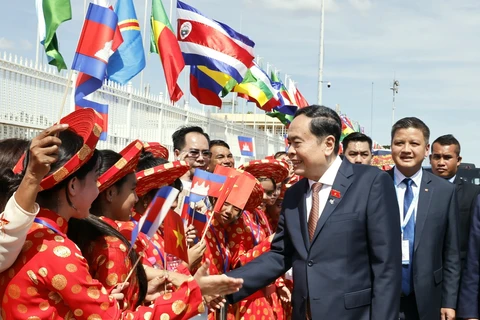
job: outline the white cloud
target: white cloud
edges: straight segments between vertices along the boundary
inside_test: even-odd
[[[309,11],[311,10],[320,11],[321,7],[321,0],[298,0],[294,1],[288,0],[259,0],[264,3],[265,7],[275,9],[279,9],[297,11]],[[334,12],[339,10],[339,6],[335,0],[325,0],[325,12]],[[247,1],[253,3],[253,0],[249,0]],[[358,0],[356,1],[362,1]]]
[[[10,40],[3,37],[0,37],[0,49],[14,49],[14,42]]]

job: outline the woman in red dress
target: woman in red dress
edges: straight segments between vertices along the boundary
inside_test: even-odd
[[[80,109],[65,117],[59,122],[70,126],[58,125],[49,128],[33,139],[26,160],[26,167],[17,178],[9,172],[0,177],[2,183],[9,187],[10,193],[17,191],[15,195],[18,203],[27,210],[36,200],[41,209],[27,236],[22,252],[10,269],[0,274],[0,293],[3,297],[1,309],[3,319],[158,319],[180,311],[184,312],[188,307],[158,298],[151,307],[140,307],[134,312],[121,310],[116,300],[112,298],[102,284],[91,277],[86,260],[79,249],[66,235],[69,218],[82,219],[88,217],[91,204],[98,194],[97,183],[98,154],[95,147],[102,130],[99,124],[103,122],[98,114],[91,109]],[[200,299],[200,290],[195,285],[195,281],[190,281],[194,294]]]

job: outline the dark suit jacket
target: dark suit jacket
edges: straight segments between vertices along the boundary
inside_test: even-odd
[[[472,184],[461,179],[457,177],[454,182],[456,186],[457,196],[457,200],[459,207],[458,225],[459,235],[460,254],[462,269],[464,265],[467,253],[468,239],[470,231],[470,224],[472,217],[473,212],[475,208],[475,202],[480,190],[476,185]]]
[[[460,265],[459,245],[457,223],[458,210],[456,198],[455,186],[446,180],[424,170],[420,190],[416,215],[415,236],[413,259],[413,282],[419,316],[421,320],[440,319],[440,308],[456,308],[457,297],[461,270]],[[388,172],[393,178],[393,169]]]
[[[479,292],[480,286],[480,195],[476,199],[476,204],[474,208],[474,212],[472,217],[469,238],[467,255],[465,265],[463,270],[459,296],[458,302],[457,317],[466,318],[479,318],[480,314],[479,310],[480,298]]]
[[[399,213],[395,191],[389,176],[376,168],[363,165],[354,165],[344,159],[331,188],[340,192],[338,199],[331,195],[319,219],[313,241],[309,242],[307,224],[307,211],[305,199],[309,186],[307,179],[303,179],[287,190],[284,201],[276,234],[271,245],[271,250],[246,265],[227,274],[233,277],[244,279],[243,288],[237,293],[228,297],[231,303],[239,301],[271,283],[293,266],[294,288],[292,296],[293,310],[292,319],[305,319],[308,299],[313,319],[368,320],[372,319],[385,320],[398,319],[401,284],[401,253]]]

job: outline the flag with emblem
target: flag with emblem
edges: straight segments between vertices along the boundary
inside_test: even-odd
[[[190,193],[190,202],[195,203],[203,199],[207,196],[210,196],[218,198],[224,182],[225,182],[226,178],[225,176],[219,175],[212,173],[199,169],[195,169],[193,178],[192,179],[192,185]]]
[[[106,141],[106,136],[108,121],[108,105],[99,103],[84,98],[101,88],[106,76],[107,65],[111,56],[121,44],[123,40],[117,26],[118,18],[115,12],[107,7],[91,3],[90,2],[72,65],[72,69],[79,71],[76,83],[75,92],[75,109],[91,107],[102,115],[104,122],[102,126],[103,131],[100,138]]]
[[[254,146],[253,139],[252,137],[238,136],[239,148],[240,148],[241,156],[255,157],[254,156]]]
[[[184,199],[184,205],[183,203],[181,218],[189,224],[191,223],[199,233],[203,232],[206,223],[207,223],[209,216],[208,216],[197,211],[193,208],[190,202],[190,198],[191,197],[187,196]]]
[[[118,26],[123,38],[123,42],[109,59],[107,70],[108,79],[124,85],[145,68],[145,56],[139,24],[134,7],[133,0],[118,0],[115,8],[118,18]]]
[[[170,210],[166,216],[164,222],[164,249],[166,253],[173,255],[178,258],[188,263],[188,251],[185,234],[183,222],[181,216],[172,210]]]

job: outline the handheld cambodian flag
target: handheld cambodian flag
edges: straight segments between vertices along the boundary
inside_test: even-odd
[[[191,197],[187,196],[184,198],[184,202],[181,216],[184,221],[185,221],[189,224],[191,222],[195,228],[199,233],[203,232],[205,225],[206,224],[208,220],[208,216],[199,212],[196,212],[194,208],[191,207],[190,202],[190,198]]]
[[[186,65],[200,65],[205,66],[212,70],[220,71],[233,77],[239,84],[243,79],[248,70],[253,64],[254,55],[253,50],[255,43],[245,36],[237,32],[228,26],[220,22],[208,18],[196,9],[181,1],[177,1],[177,36],[183,55]]]
[[[178,195],[179,191],[172,187],[168,186],[164,186],[158,190],[155,196],[147,208],[146,211],[139,221],[132,232],[132,238],[131,243],[133,247],[133,243],[134,244],[139,232],[141,232],[149,236],[149,237],[153,237],[165,218],[171,207]]]
[[[139,24],[135,11],[133,0],[118,0],[116,6],[115,11],[118,17],[118,26],[124,41],[113,54],[108,61],[107,73],[109,79],[123,85],[125,84],[145,68],[145,56]]]
[[[97,90],[101,87],[106,76],[107,65],[110,57],[116,50],[123,40],[116,35],[118,18],[115,12],[109,8],[91,3],[90,2],[72,66],[72,69],[80,72],[77,79],[75,93],[75,102],[76,108],[91,107],[104,116],[103,133],[100,139],[106,140],[106,131],[108,120],[105,115],[108,111],[108,106],[85,99],[85,97]]]
[[[205,198],[206,196],[210,196],[218,198],[223,185],[227,177],[212,173],[199,169],[195,169],[194,175],[192,181],[192,187],[190,193],[190,202],[195,203]]]
[[[165,218],[164,223],[164,249],[166,253],[171,254],[180,259],[188,263],[188,251],[185,234],[183,222],[181,216],[172,210],[170,209]]]
[[[251,137],[238,136],[239,148],[240,148],[241,156],[255,157],[254,156],[254,149],[253,138]]]

